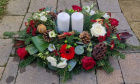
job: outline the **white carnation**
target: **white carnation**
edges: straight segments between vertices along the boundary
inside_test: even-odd
[[[67,61],[67,59],[61,57],[61,61]]]
[[[56,66],[57,64],[57,60],[53,57],[49,57],[51,56],[47,57],[48,62],[50,62],[52,66]]]
[[[103,16],[105,19],[109,19],[110,17],[106,12]]]
[[[45,22],[46,20],[47,22],[47,17],[46,16],[42,16],[41,15],[40,20]]]
[[[49,44],[48,49],[51,53],[53,50],[56,50],[55,46],[53,44]]]
[[[92,36],[99,37],[99,35],[102,36],[104,36],[106,33],[105,27],[104,27],[100,24],[98,22],[93,24],[91,29],[90,29]]]
[[[33,19],[39,19],[39,17],[38,13],[34,13],[33,15]]]
[[[58,64],[57,65],[58,68],[65,68],[67,65],[66,61],[62,61],[64,62],[61,62]]]

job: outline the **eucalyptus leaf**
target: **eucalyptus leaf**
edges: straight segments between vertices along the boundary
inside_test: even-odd
[[[80,45],[79,45],[75,47],[75,53],[79,55],[83,54],[84,52],[84,47]]]
[[[31,44],[27,46],[26,49],[29,53],[31,55],[32,55],[38,52],[38,51],[34,45],[32,44]]]
[[[75,66],[77,62],[75,60],[71,60],[67,63],[69,64],[67,65],[71,67],[67,70],[71,71],[72,71],[72,70]]]
[[[82,42],[76,42],[77,44],[84,45],[84,43]]]

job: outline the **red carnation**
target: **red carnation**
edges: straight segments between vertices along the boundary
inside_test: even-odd
[[[116,35],[119,41],[120,39],[121,41],[120,35],[122,34],[116,34]]]
[[[81,60],[82,66],[83,68],[87,70],[92,69],[96,64],[96,63],[92,57],[85,57]]]
[[[82,8],[76,5],[73,5],[72,8],[73,10],[78,12],[82,11]]]
[[[68,44],[64,44],[64,46],[63,44],[59,52],[62,53],[59,55],[63,58],[66,58],[67,60],[72,59],[74,58],[75,52],[75,48],[73,47],[68,48],[70,49],[66,49],[67,45]]]
[[[110,31],[107,31],[107,37],[110,37],[110,33],[111,35]]]
[[[39,11],[41,11],[45,9],[46,8],[40,8]]]
[[[107,23],[105,23],[106,28],[109,29],[109,27]]]
[[[27,28],[26,33],[29,34],[30,32],[30,28]]]
[[[114,41],[115,40],[111,41],[110,46],[111,44],[111,50],[114,49],[115,46]]]
[[[35,24],[34,20],[31,20],[29,24],[29,25],[33,30],[35,26]]]
[[[111,26],[118,26],[119,22],[119,21],[113,18],[109,18],[109,20],[111,24]]]
[[[29,54],[25,49],[25,47],[21,48],[19,48],[17,49],[17,53],[20,58],[20,59],[24,59],[26,55],[27,56]]]
[[[34,28],[32,32],[32,35],[35,36],[36,34],[35,35],[37,28]]]
[[[104,36],[99,36],[98,39],[99,42],[102,42],[106,40],[106,35]]]

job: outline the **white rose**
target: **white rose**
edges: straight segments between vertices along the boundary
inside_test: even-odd
[[[103,16],[105,19],[109,19],[110,17],[106,12]]]
[[[48,49],[51,53],[53,50],[56,50],[55,46],[53,44],[49,44]]]
[[[56,35],[54,31],[50,31],[49,34],[50,39],[52,37],[56,37]]]
[[[62,62],[58,64],[57,65],[58,68],[64,68],[68,65],[67,64],[66,61]]]
[[[95,11],[91,10],[89,14],[92,15],[96,14],[95,13]]]
[[[48,62],[50,62],[52,66],[56,66],[57,64],[57,60],[53,57],[49,57],[51,56],[47,57]]]
[[[92,36],[98,37],[100,36],[98,35],[103,36],[106,34],[105,26],[104,28],[101,24],[97,23],[94,23],[92,26],[91,30],[90,28]]]
[[[42,16],[41,15],[40,20],[45,22],[46,20],[47,22],[47,17],[46,16]]]

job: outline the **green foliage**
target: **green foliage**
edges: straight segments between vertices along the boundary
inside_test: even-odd
[[[31,42],[31,37],[29,37],[26,39],[25,40],[24,44],[27,45]]]
[[[74,34],[70,36],[65,37],[67,38],[66,39],[70,45],[74,45],[74,41],[73,37],[74,39]]]
[[[33,61],[37,58],[33,56],[29,56],[24,60],[23,60],[19,63],[19,67],[23,68],[27,66],[33,62]]]
[[[84,16],[84,28],[83,26],[84,29],[82,30],[90,32],[90,30],[92,26],[93,22],[89,21],[91,20],[90,16]]]
[[[13,38],[11,37],[17,33],[14,32],[5,32],[4,31],[3,36],[7,38]]]
[[[46,67],[47,63],[46,65],[46,61],[45,63],[41,58],[37,58],[37,65],[41,67]]]
[[[126,44],[118,42],[115,46],[115,47],[119,49],[124,49],[122,50],[126,49]]]

